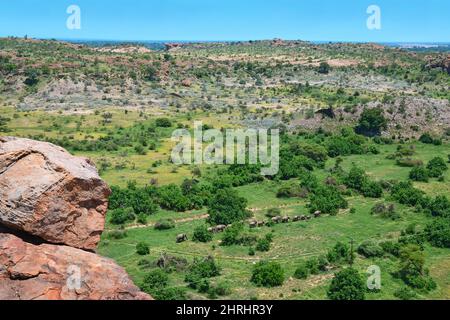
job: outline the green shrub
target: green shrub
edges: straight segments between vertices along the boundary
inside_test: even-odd
[[[247,205],[247,200],[239,196],[235,190],[231,189],[222,189],[217,191],[217,192],[211,201],[208,207],[208,212],[210,216],[209,221],[217,225],[221,224],[228,225],[236,222],[245,220],[251,216],[251,213],[246,209]]]
[[[424,192],[415,188],[409,180],[408,182],[401,182],[396,184],[392,187],[391,194],[393,198],[402,204],[411,206],[415,206],[420,203],[424,196]]]
[[[228,296],[232,293],[231,284],[225,281],[221,281],[223,282],[219,282],[216,284],[211,286],[209,293],[210,296],[219,296],[221,297]]]
[[[366,288],[363,280],[359,273],[355,269],[351,268],[347,268],[337,273],[336,273],[328,290],[327,295],[330,300],[364,300]]]
[[[405,286],[402,287],[394,292],[394,296],[399,299],[402,300],[412,300],[417,297],[417,295],[415,291]]]
[[[204,279],[215,277],[220,275],[220,268],[215,262],[214,258],[210,256],[203,259],[199,259],[195,258],[193,264],[189,268],[185,278],[185,280],[189,285],[190,287],[198,290],[200,287],[205,285]]]
[[[358,247],[358,253],[366,257],[366,258],[379,257],[383,256],[383,248],[371,241],[367,241],[363,243]]]
[[[443,218],[436,218],[430,223],[426,227],[425,232],[428,240],[433,246],[443,248],[450,248],[450,217]]]
[[[448,196],[441,195],[443,196],[438,196],[434,199],[429,201],[428,205],[427,203],[427,208],[430,212],[432,216],[437,217],[450,217],[450,202],[447,197]]]
[[[172,122],[167,118],[157,118],[155,121],[155,125],[158,127],[168,128],[172,127]]]
[[[127,233],[126,230],[115,230],[107,233],[107,238],[110,239],[118,240],[123,239],[127,237]]]
[[[444,172],[448,170],[448,167],[444,159],[440,157],[435,157],[428,163],[427,168],[429,172],[430,177],[437,178],[443,175]]]
[[[169,230],[175,228],[175,222],[171,219],[162,219],[157,222],[154,227],[157,230]]]
[[[226,229],[225,230],[223,234],[222,239],[221,245],[224,246],[240,245],[242,242],[243,224],[241,223],[236,223]]]
[[[153,290],[155,291],[151,293],[154,299],[164,301],[180,301],[185,300],[187,299],[186,294],[186,289],[184,288],[162,288],[164,289]]]
[[[146,225],[147,225],[148,220],[148,216],[145,214],[142,213],[137,216],[137,220],[136,220],[139,224]]]
[[[380,246],[384,251],[385,252],[391,254],[396,257],[400,256],[399,255],[400,249],[401,247],[399,243],[391,241],[386,241],[381,243],[380,242]]]
[[[309,271],[308,267],[304,264],[302,265],[301,265],[295,270],[294,277],[297,279],[307,279],[309,275]]]
[[[125,223],[134,221],[136,217],[134,213],[134,212],[133,208],[117,208],[119,209],[112,210],[110,214],[111,216],[110,222],[113,224],[118,225],[125,224]]]
[[[388,121],[384,116],[384,112],[382,108],[376,108],[368,109],[366,108],[362,113],[357,127],[356,128],[357,133],[372,137],[375,136],[379,136],[383,130],[387,128]]]
[[[151,272],[145,276],[143,282],[141,286],[141,289],[145,292],[152,294],[156,292],[161,289],[165,288],[167,286],[169,279],[167,273],[160,269],[156,269]]]
[[[353,257],[351,256],[351,252],[349,247],[346,243],[338,242],[333,248],[329,250],[327,254],[327,258],[330,263],[334,263],[337,264],[350,262]]]
[[[284,272],[280,264],[275,262],[261,261],[255,265],[252,273],[251,282],[258,286],[263,287],[272,287],[281,286],[284,281]]]
[[[143,242],[139,242],[136,246],[136,251],[138,255],[148,255],[150,252],[148,244],[147,244]]]
[[[332,186],[321,186],[316,189],[314,194],[310,198],[310,203],[309,205],[311,214],[317,211],[320,211],[324,214],[329,214],[334,215],[338,213],[340,209],[345,209],[348,207],[348,203],[336,187]]]
[[[429,180],[429,170],[426,168],[422,166],[417,166],[412,169],[409,174],[409,179],[420,182],[428,182]]]
[[[270,249],[271,243],[267,238],[263,238],[263,239],[258,240],[256,247],[256,250],[262,252],[268,252]]]
[[[373,198],[381,198],[383,194],[383,190],[379,182],[366,181],[363,185],[361,190],[362,194],[366,197]]]
[[[208,231],[208,227],[206,225],[202,225],[200,226],[199,226],[194,229],[193,240],[193,241],[197,242],[201,242],[205,243],[209,242],[213,240],[213,235],[212,233]]]
[[[397,165],[401,166],[402,167],[414,167],[423,166],[423,161],[419,160],[412,159],[408,158],[397,159]]]

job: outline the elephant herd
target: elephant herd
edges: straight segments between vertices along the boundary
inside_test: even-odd
[[[271,222],[276,224],[283,223],[288,223],[292,220],[293,222],[304,221],[308,221],[313,218],[311,217],[318,218],[322,215],[321,211],[317,211],[312,215],[308,215],[294,216],[291,220],[291,217],[287,216],[278,216],[271,218]],[[219,225],[212,227],[208,228],[208,231],[212,233],[220,233],[225,231],[229,226],[225,225]],[[249,227],[251,228],[264,227],[267,223],[263,221],[257,221],[253,220],[249,222]],[[181,243],[189,240],[186,234],[179,234],[176,238],[176,243]]]
[[[312,219],[312,217],[317,218],[318,218],[323,214],[319,211],[317,211],[312,215],[314,216],[307,215],[295,216],[292,218],[288,216],[279,216],[273,217],[271,218],[271,222],[276,224],[283,223],[288,223],[292,220],[293,222],[304,221],[308,221]],[[248,224],[250,228],[254,228],[263,226],[267,223],[263,222],[256,221],[252,221]]]

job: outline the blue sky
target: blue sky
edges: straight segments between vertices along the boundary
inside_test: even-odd
[[[0,0],[0,36],[25,36],[41,38],[122,40],[251,40],[276,38],[329,41],[411,42],[450,42],[450,1],[446,0],[68,0]],[[369,30],[366,26],[368,5],[376,4],[381,8],[382,30]],[[81,8],[81,30],[70,30],[66,28],[67,7],[74,4]]]

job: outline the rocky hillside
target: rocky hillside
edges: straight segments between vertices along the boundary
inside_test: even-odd
[[[0,137],[0,299],[47,299],[52,300],[67,299],[71,300],[88,299],[152,299],[148,295],[141,292],[131,281],[124,269],[111,260],[99,256],[94,253],[104,227],[105,217],[110,189],[99,177],[96,169],[87,159],[74,157],[61,148],[51,144],[10,137]]]

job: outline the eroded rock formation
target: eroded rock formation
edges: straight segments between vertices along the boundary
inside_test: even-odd
[[[149,296],[141,292],[132,282],[123,268],[119,267],[116,263],[109,259],[101,257],[93,253],[70,247],[43,243],[39,245],[28,243],[12,234],[0,234],[0,300],[9,300],[13,299],[30,300],[38,299],[53,300],[124,300],[136,299],[141,300],[149,299]]]
[[[144,300],[151,299],[150,295],[140,292],[123,269],[110,259],[101,257],[90,251],[95,250],[103,230],[110,188],[100,178],[94,166],[86,159],[71,156],[67,151],[52,144],[10,137],[0,137],[0,300],[20,299],[71,300],[87,299],[92,300],[124,300],[135,299]]]
[[[0,223],[14,229],[21,230],[40,237],[49,242],[59,244],[64,244],[78,248],[92,250],[96,248],[103,230],[108,198],[110,191],[106,183],[101,180],[94,166],[86,159],[72,156],[63,149],[49,143],[39,142],[27,139],[7,138],[0,138]]]

